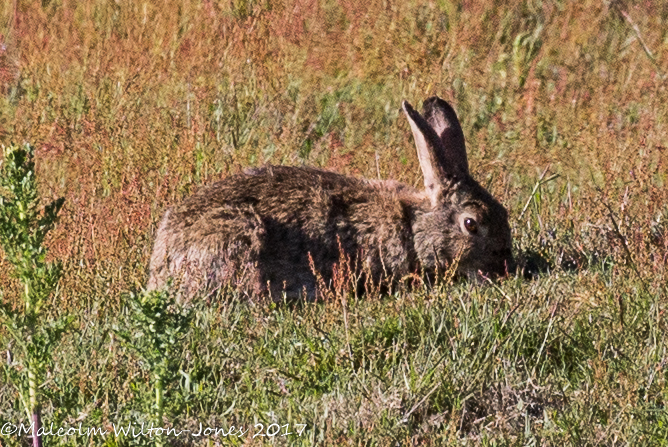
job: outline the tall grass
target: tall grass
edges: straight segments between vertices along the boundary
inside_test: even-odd
[[[342,301],[273,307],[237,301],[233,289],[214,301],[195,303],[193,327],[178,358],[182,381],[165,386],[165,404],[174,428],[203,425],[308,424],[303,436],[275,437],[276,444],[444,444],[666,444],[666,267],[668,263],[668,120],[667,93],[668,7],[662,2],[529,1],[425,2],[298,0],[278,1],[22,1],[0,3],[0,144],[31,142],[36,148],[41,196],[66,198],[60,222],[47,242],[52,256],[64,264],[58,308],[78,316],[78,330],[66,336],[43,388],[52,397],[42,411],[48,423],[99,426],[142,418],[136,402],[153,402],[148,375],[133,354],[121,350],[111,328],[125,305],[124,293],[142,287],[155,224],[166,207],[205,184],[247,167],[266,163],[320,166],[353,175],[390,178],[417,185],[422,181],[408,125],[399,110],[402,98],[416,104],[435,93],[453,103],[462,121],[473,175],[510,209],[516,253],[533,279],[511,278],[494,285],[448,284],[359,300],[345,295],[346,323]],[[0,422],[21,420],[20,406],[15,388],[0,382]],[[4,259],[0,259],[0,285],[9,304],[18,302],[19,292]],[[149,441],[51,437],[47,442],[93,445]],[[222,443],[261,444],[270,440],[249,435]],[[206,445],[206,440],[193,437],[181,442]]]

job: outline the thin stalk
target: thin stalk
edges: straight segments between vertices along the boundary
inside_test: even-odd
[[[620,13],[634,32],[638,41],[646,55],[652,64],[655,68],[659,76],[663,79],[665,79],[665,75],[660,68],[652,51],[651,51],[643,38],[638,25],[634,22],[629,14],[618,6],[618,9]]]
[[[29,398],[28,403],[29,407],[28,412],[30,413],[33,424],[33,447],[42,447],[41,432],[40,434],[41,424],[41,414],[38,397],[38,378],[36,372],[37,367],[35,364],[36,359],[28,358],[28,388]],[[30,292],[30,282],[26,281],[24,284],[24,289],[26,309],[26,315],[30,315],[32,311],[31,307]]]
[[[30,291],[30,285],[28,281],[27,280],[24,284],[25,306],[26,304],[26,315],[29,315],[31,312]]]
[[[37,396],[37,378],[35,372],[35,365],[30,364],[28,370],[29,400],[30,413],[31,413],[33,425],[33,447],[40,447],[42,446],[40,430],[41,428],[41,420],[40,409]]]
[[[536,193],[539,187],[544,183],[543,180],[547,172],[551,165],[548,164],[538,180],[535,185],[528,199],[517,220],[521,220],[524,214],[528,208]],[[552,177],[544,182],[546,182],[551,180],[556,177],[552,175]]]
[[[164,410],[164,387],[163,378],[161,374],[155,374],[156,382],[155,386],[156,398],[156,422],[157,428],[161,427],[162,423],[162,419]],[[164,447],[164,439],[161,433],[156,440],[156,446],[160,447]]]

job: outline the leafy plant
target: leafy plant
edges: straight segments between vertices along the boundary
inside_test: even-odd
[[[8,349],[8,363],[5,369],[8,377],[19,389],[19,395],[28,417],[33,423],[33,446],[41,446],[41,404],[40,391],[45,371],[52,362],[52,351],[71,321],[72,317],[66,316],[50,322],[45,316],[53,309],[53,301],[47,300],[57,287],[61,272],[61,265],[57,262],[46,262],[46,250],[43,245],[45,237],[55,224],[59,212],[64,202],[62,198],[53,201],[41,211],[35,176],[34,149],[26,144],[23,148],[15,146],[3,147],[4,159],[0,173],[0,243],[4,249],[6,258],[14,267],[13,274],[23,286],[22,294],[23,306],[15,306],[3,300],[0,304],[0,316],[17,348],[15,353]]]
[[[144,361],[144,367],[150,372],[155,394],[155,398],[151,416],[159,434],[156,440],[156,446],[165,446],[161,430],[163,417],[165,410],[165,386],[169,383],[178,379],[177,374],[178,365],[175,360],[183,349],[181,342],[187,333],[193,315],[190,308],[176,303],[174,294],[167,291],[155,291],[143,294],[130,294],[128,304],[131,312],[125,320],[125,328],[114,330],[120,339]]]

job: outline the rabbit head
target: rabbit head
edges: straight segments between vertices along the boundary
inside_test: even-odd
[[[419,161],[424,178],[424,199],[416,209],[413,224],[414,246],[421,265],[427,269],[442,268],[453,262],[457,263],[457,273],[472,277],[479,275],[502,275],[513,268],[511,233],[506,209],[470,176],[463,133],[455,112],[448,103],[436,96],[424,101],[423,115],[414,110],[408,102],[403,101],[403,109],[408,118],[416,144]]]

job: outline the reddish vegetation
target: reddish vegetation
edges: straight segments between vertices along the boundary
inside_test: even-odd
[[[408,129],[398,118],[401,98],[417,101],[435,93],[455,103],[469,141],[472,171],[518,216],[544,167],[561,177],[543,186],[542,203],[530,207],[516,230],[516,237],[531,230],[535,236],[521,245],[550,244],[549,231],[573,232],[566,245],[575,259],[606,241],[604,250],[655,277],[665,274],[668,242],[666,238],[668,153],[664,147],[668,134],[665,106],[666,84],[665,29],[658,24],[668,11],[660,1],[635,4],[623,11],[599,2],[500,6],[493,2],[429,3],[292,0],[280,2],[165,1],[159,4],[130,2],[65,2],[44,6],[39,2],[21,2],[0,38],[0,143],[31,141],[37,148],[44,196],[66,196],[66,205],[49,249],[68,266],[63,295],[94,289],[115,299],[118,291],[143,284],[155,221],[166,207],[201,184],[261,163],[313,164],[368,177],[393,178],[415,184],[421,180]],[[645,54],[623,12],[635,21],[647,46],[655,50],[655,63]],[[529,37],[535,34],[540,42],[532,55]],[[5,18],[12,17],[11,5],[1,12]],[[302,152],[307,139],[311,145],[308,153]]]

